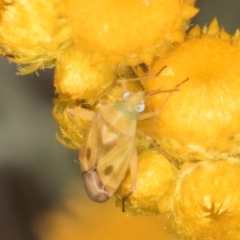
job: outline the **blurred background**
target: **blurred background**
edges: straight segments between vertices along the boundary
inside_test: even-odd
[[[56,124],[51,114],[54,96],[53,79],[53,70],[46,70],[26,76],[19,76],[15,74],[17,70],[15,64],[11,64],[5,59],[1,57],[0,62],[1,83],[0,90],[0,240],[72,240],[111,239],[140,240],[144,239],[155,240],[159,239],[168,240],[173,239],[164,232],[164,220],[159,217],[139,217],[127,216],[114,206],[114,199],[106,203],[100,204],[91,202],[84,191],[79,167],[74,160],[77,160],[77,152],[66,149],[55,140]],[[197,23],[203,26],[210,23],[214,17],[218,18],[220,25],[224,27],[227,32],[233,34],[240,25],[240,0],[198,0],[197,5],[201,10],[191,23]]]

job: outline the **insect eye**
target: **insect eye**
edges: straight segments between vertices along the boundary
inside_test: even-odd
[[[146,104],[142,103],[140,104],[135,107],[135,111],[138,112],[143,112],[145,108],[145,105]]]
[[[130,94],[130,92],[127,92],[123,93],[123,100],[126,100]]]

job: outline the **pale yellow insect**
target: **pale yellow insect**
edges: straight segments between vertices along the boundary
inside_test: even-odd
[[[137,128],[137,121],[150,118],[158,114],[165,103],[173,92],[177,90],[179,86],[187,80],[177,85],[171,90],[158,90],[149,92],[141,91],[133,93],[127,92],[125,82],[132,81],[144,80],[139,78],[122,80],[121,82],[123,93],[122,101],[118,101],[110,104],[103,105],[98,112],[85,109],[68,109],[68,115],[81,133],[82,131],[76,122],[75,117],[87,119],[92,121],[90,126],[85,136],[79,155],[79,161],[86,191],[90,199],[96,202],[105,202],[114,194],[125,177],[128,169],[130,168],[131,178],[131,191],[126,197],[133,193],[136,189],[137,169],[138,161],[136,143],[136,134],[146,138],[164,155],[172,162],[174,163],[171,158],[165,154],[157,144],[142,131]],[[170,92],[159,108],[155,112],[142,113],[145,108],[145,99],[152,95],[161,92]],[[143,78],[145,79],[153,78],[159,74]]]

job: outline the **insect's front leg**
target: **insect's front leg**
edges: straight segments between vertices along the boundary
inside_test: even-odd
[[[96,112],[87,109],[81,108],[68,108],[67,111],[67,113],[69,117],[74,124],[82,135],[83,135],[84,137],[85,133],[79,125],[75,119],[75,117],[78,117],[87,120],[92,121],[96,115]]]
[[[154,112],[150,112],[144,113],[138,115],[138,120],[143,120],[151,118],[157,115],[159,113],[155,111]]]

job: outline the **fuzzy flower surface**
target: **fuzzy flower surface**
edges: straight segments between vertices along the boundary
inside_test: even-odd
[[[67,24],[65,29],[71,29],[71,35],[72,45],[62,51],[59,51],[56,59],[55,82],[56,92],[71,99],[83,99],[100,98],[112,87],[117,75],[119,66],[134,66],[142,63],[149,65],[155,56],[161,55],[169,48],[173,42],[183,42],[185,29],[187,28],[189,19],[195,15],[198,11],[194,6],[195,1],[185,1],[171,0],[166,3],[161,0],[155,0],[141,1],[137,0],[131,1],[114,1],[106,0],[78,1],[74,0],[68,1],[62,0],[55,4],[55,9],[61,16]]]
[[[124,202],[124,207],[126,211],[131,213],[135,215],[151,215],[158,214],[159,212],[158,204],[160,200],[163,201],[167,200],[166,196],[169,189],[171,185],[175,182],[177,175],[177,169],[165,158],[154,149],[145,149],[138,152],[138,168],[137,183],[137,187],[136,191],[131,194]],[[122,208],[122,199],[129,193],[131,193],[131,176],[130,171],[126,177],[117,191],[117,205]]]
[[[240,207],[239,203],[240,199],[240,194],[238,188],[240,181],[240,166],[239,162],[235,162],[224,160],[220,161],[214,162],[208,162],[204,161],[197,164],[188,164],[184,165],[179,174],[174,191],[173,197],[171,203],[171,209],[169,215],[169,227],[179,239],[190,240],[206,240],[210,239],[219,240],[235,240],[240,239],[240,231],[239,227],[240,215]]]
[[[240,135],[240,100],[239,96],[240,92],[240,69],[236,63],[240,57],[239,40],[239,35],[238,31],[232,37],[223,30],[220,30],[215,19],[208,28],[206,27],[201,31],[198,26],[194,27],[189,34],[185,42],[174,48],[163,57],[155,61],[151,69],[151,73],[157,73],[163,66],[167,66],[161,74],[156,78],[145,82],[145,86],[148,91],[154,89],[172,89],[187,78],[189,80],[179,87],[179,91],[173,93],[161,110],[157,117],[158,124],[155,128],[151,126],[149,128],[153,128],[154,135],[164,149],[181,162],[190,161],[212,160],[225,159],[229,157],[234,157],[238,158],[240,151],[240,144],[239,139]],[[164,94],[159,94],[148,99],[149,107],[153,109],[157,109],[165,98]]]
[[[20,65],[20,74],[28,74],[40,68],[54,67],[54,61],[59,53],[66,47],[71,44],[70,28],[66,26],[66,22],[55,9],[56,0],[45,1],[39,0],[29,1],[31,0],[20,0],[16,1],[11,0],[7,1],[2,1],[0,12],[0,49],[1,54],[8,56],[10,60]]]
[[[89,51],[85,51],[83,50],[75,44],[70,45],[63,53],[58,56],[56,63],[54,78],[54,85],[58,94],[60,94],[62,99],[68,98],[73,100],[76,99],[97,99],[103,96],[105,92],[113,86],[117,76],[116,70],[114,66],[111,66],[105,62],[94,62],[93,57],[94,53]]]
[[[143,62],[149,64],[155,55],[160,55],[170,47],[173,42],[179,42],[183,41],[184,33],[188,25],[188,20],[195,15],[198,11],[194,6],[195,1],[191,0],[186,1],[172,0],[167,1],[159,0],[136,0],[128,1],[94,0],[90,1],[84,0],[80,1],[76,0],[63,0],[58,3],[59,11],[69,19],[69,24],[71,27],[74,41],[86,49],[92,49],[105,55],[109,62],[114,64],[118,63],[122,63],[133,66]]]
[[[238,79],[240,75],[239,69],[231,63],[239,59],[238,32],[232,37],[218,27],[217,21],[215,19],[210,26],[201,30],[197,25],[189,34],[185,42],[175,47],[162,58],[155,60],[149,74],[158,72],[163,66],[167,66],[157,78],[144,81],[143,85],[147,91],[159,89],[171,89],[188,78],[188,80],[180,86],[178,91],[172,92],[157,117],[153,117],[143,122],[139,121],[137,127],[146,132],[152,139],[156,140],[164,151],[178,162],[180,169],[182,162],[215,161],[221,160],[225,161],[238,160],[239,148],[238,136],[240,127],[238,120],[240,116],[239,101],[240,87]],[[179,170],[172,165],[168,159],[155,152],[147,141],[137,138],[137,143],[139,163],[137,179],[137,191],[129,195],[131,188],[131,173],[127,175],[117,192],[118,198],[117,203],[121,208],[124,197],[130,195],[125,201],[126,210],[134,214],[151,215],[170,211],[178,178]],[[68,100],[60,97],[56,102],[54,114],[60,125],[60,132],[59,139],[65,146],[75,149],[79,149],[84,138],[66,114],[66,107],[77,108],[85,104],[76,100]],[[148,98],[146,112],[150,112],[154,109],[158,109],[170,93],[160,93]],[[104,96],[106,103],[111,103],[123,98],[120,86],[116,86]],[[91,124],[76,116],[77,123],[83,129],[87,129]],[[136,86],[132,91],[139,91],[140,87]],[[218,58],[219,52],[224,58]],[[99,107],[93,110],[98,111]]]

